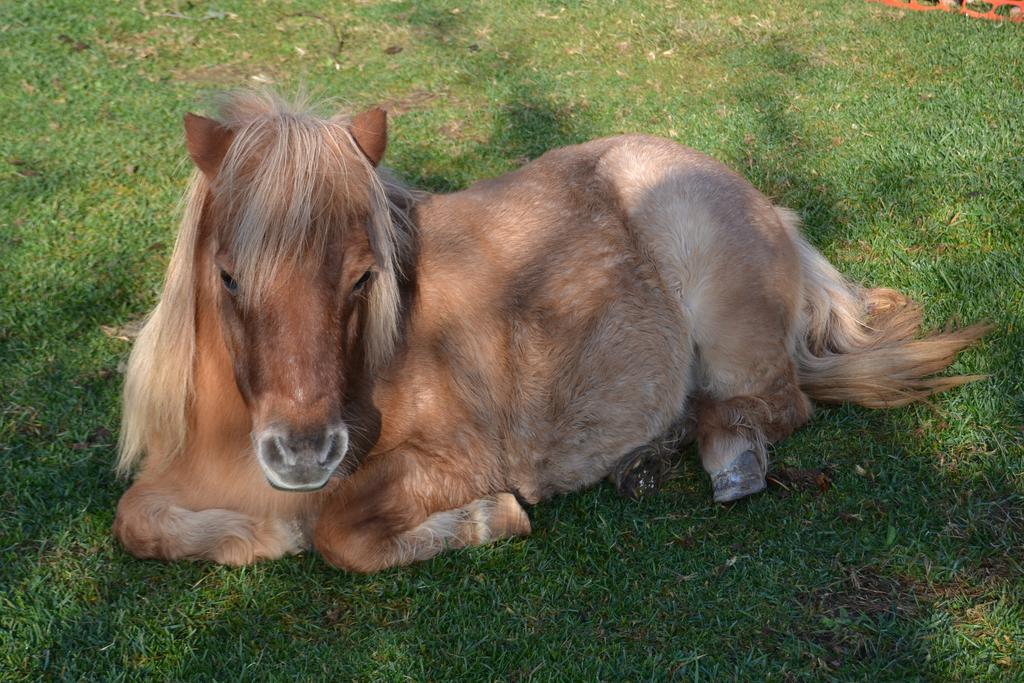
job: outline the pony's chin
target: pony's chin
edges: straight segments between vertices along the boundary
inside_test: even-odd
[[[267,480],[272,488],[279,491],[298,493],[318,491],[325,487],[331,477],[329,476],[320,483],[297,485],[288,485],[274,481],[268,477]]]
[[[337,471],[337,466],[331,469],[323,468],[315,474],[321,475],[317,478],[308,477],[309,472],[291,473],[300,475],[293,479],[286,473],[277,472],[270,468],[260,461],[261,468],[266,479],[272,488],[278,491],[300,493],[317,491],[324,488]]]

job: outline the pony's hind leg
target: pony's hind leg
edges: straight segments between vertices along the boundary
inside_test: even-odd
[[[717,382],[714,394],[698,398],[695,408],[698,423],[697,438],[703,467],[711,477],[714,501],[721,503],[729,502],[757,493],[765,488],[768,463],[767,446],[786,437],[809,419],[811,410],[809,400],[798,387],[792,363],[787,354],[779,354],[774,375],[757,377],[757,366],[749,366],[750,377],[739,386]]]
[[[257,519],[237,511],[218,508],[191,510],[179,504],[172,492],[159,486],[136,483],[124,494],[118,505],[113,531],[128,552],[137,557],[166,560],[187,559],[204,559],[227,565],[242,565],[299,552],[304,548],[303,535],[296,525],[275,518]]]
[[[665,464],[663,455],[655,445],[649,444],[630,451],[617,463],[608,476],[609,481],[613,484],[619,494],[633,500],[638,500],[644,496],[655,493],[660,487],[664,476]]]
[[[684,418],[671,427],[668,432],[650,443],[630,451],[617,462],[608,476],[608,480],[616,489],[619,494],[633,500],[638,500],[644,496],[655,493],[670,474],[671,466],[670,459],[696,439],[696,419],[692,411],[688,411]]]
[[[766,250],[762,262],[752,261],[746,271],[715,271],[714,289],[695,301],[696,321],[694,336],[697,349],[699,385],[695,402],[698,446],[704,468],[711,476],[715,502],[725,503],[764,490],[768,461],[767,446],[786,437],[810,418],[811,404],[799,386],[795,363],[790,353],[800,289],[799,266],[794,254],[776,248],[776,254]]]

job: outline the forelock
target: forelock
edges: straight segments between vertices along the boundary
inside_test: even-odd
[[[344,239],[340,232],[357,217],[372,213],[372,171],[354,146],[344,117],[324,118],[270,95],[247,93],[223,100],[219,119],[233,133],[233,140],[212,189],[214,214],[218,219],[217,231],[235,261],[235,276],[243,296],[252,304],[260,299],[281,269],[297,258],[321,260],[330,239]]]

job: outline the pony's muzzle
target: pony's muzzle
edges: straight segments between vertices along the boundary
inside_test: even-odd
[[[276,428],[265,429],[253,437],[257,459],[269,482],[274,488],[290,491],[312,491],[322,488],[345,456],[348,446],[348,430],[344,424],[338,424],[319,431],[292,432],[286,429]]]

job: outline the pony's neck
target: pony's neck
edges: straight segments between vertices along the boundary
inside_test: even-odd
[[[398,242],[396,246],[400,273],[407,273],[413,269],[418,256],[418,227],[417,216],[418,206],[431,195],[428,193],[411,188],[394,179],[389,170],[379,176],[385,187],[391,221],[398,234]]]

